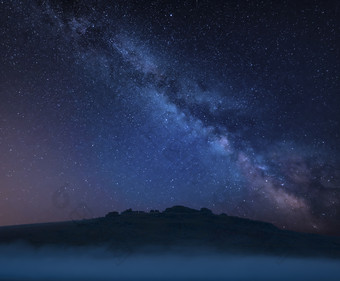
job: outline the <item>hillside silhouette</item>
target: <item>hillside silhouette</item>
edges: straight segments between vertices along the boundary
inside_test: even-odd
[[[149,212],[127,210],[121,213],[111,212],[104,217],[83,220],[25,225],[0,227],[0,244],[5,244],[20,241],[39,247],[49,245],[68,247],[69,246],[105,246],[110,251],[131,252],[146,251],[160,251],[173,250],[186,251],[209,250],[230,254],[249,254],[291,256],[314,256],[340,258],[340,238],[327,236],[282,230],[269,223],[220,214],[214,214],[208,209],[204,208],[197,210],[182,206],[175,206],[160,212],[154,209]]]

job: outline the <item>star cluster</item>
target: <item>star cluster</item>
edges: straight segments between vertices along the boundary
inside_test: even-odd
[[[271,222],[282,228],[319,233],[340,234],[339,145],[339,38],[339,7],[336,2],[302,1],[185,1],[118,1],[109,4],[104,1],[31,1],[0,1],[1,66],[0,71],[0,150],[2,157],[0,168],[0,225],[70,219],[75,212],[80,217],[102,216],[109,211],[130,208],[142,210],[160,209],[179,204],[196,208],[207,207],[216,212]]]

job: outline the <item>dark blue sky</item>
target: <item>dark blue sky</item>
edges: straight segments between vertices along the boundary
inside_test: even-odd
[[[339,118],[339,5],[336,1],[190,1],[115,1],[113,5],[103,1],[7,1],[0,4],[0,61],[0,185],[0,225],[60,220],[103,215],[110,211],[130,208],[143,210],[162,209],[177,204],[198,208],[206,207],[218,212],[272,222],[281,227],[297,230],[325,233],[340,233]]]

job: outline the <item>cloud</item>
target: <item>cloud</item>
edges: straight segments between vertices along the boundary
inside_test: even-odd
[[[166,252],[159,254],[138,254],[130,255],[120,262],[121,257],[117,257],[114,253],[109,253],[102,247],[75,247],[63,248],[45,247],[34,249],[27,245],[19,244],[0,245],[0,280],[136,280],[186,280],[190,279],[201,280],[274,280],[340,280],[340,270],[337,260],[319,259],[286,258],[282,261],[279,257],[267,256],[237,256],[218,254],[212,252],[179,254],[175,252]]]

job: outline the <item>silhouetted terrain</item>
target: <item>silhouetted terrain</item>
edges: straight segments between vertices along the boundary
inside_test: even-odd
[[[267,223],[229,216],[224,214],[216,215],[207,209],[196,210],[180,206],[167,208],[164,212],[152,211],[150,213],[128,210],[121,213],[112,212],[101,218],[86,220],[2,227],[0,229],[0,244],[18,241],[23,241],[38,247],[47,245],[62,246],[93,246],[104,245],[110,251],[117,251],[129,253],[142,251],[179,250],[177,251],[212,250],[229,254],[258,254],[288,256],[319,256],[340,258],[340,237],[332,237],[281,230],[271,224]]]

